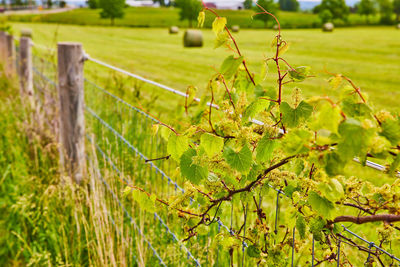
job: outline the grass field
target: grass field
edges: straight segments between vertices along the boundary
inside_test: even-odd
[[[196,85],[203,91],[209,79],[214,73],[214,67],[218,69],[223,59],[230,53],[221,49],[213,49],[214,33],[204,29],[205,47],[188,49],[182,47],[182,32],[178,35],[169,35],[165,29],[137,29],[72,26],[48,24],[25,24],[15,23],[12,28],[17,32],[23,28],[29,27],[33,29],[37,53],[42,54],[53,52],[42,47],[55,47],[55,41],[77,41],[83,43],[85,51],[91,56],[182,91],[189,85]],[[323,69],[333,72],[340,72],[352,78],[370,97],[377,107],[398,112],[400,89],[398,78],[400,71],[400,32],[388,27],[364,28],[340,29],[330,34],[323,33],[319,30],[288,30],[283,32],[283,37],[291,43],[291,47],[285,56],[293,66],[307,65],[311,66],[316,77],[304,82],[288,86],[284,92],[287,100],[290,96],[294,86],[301,88],[305,96],[328,93],[327,75]],[[173,117],[178,104],[183,105],[184,99],[154,87],[146,86],[131,79],[122,80],[117,76],[89,61],[85,68],[85,76],[99,83],[134,105],[139,106],[166,121]],[[252,71],[259,72],[262,58],[272,55],[268,45],[275,34],[271,30],[245,30],[236,35],[240,46]],[[349,168],[349,173],[363,173],[364,177],[381,185],[386,179],[376,180],[376,172],[372,172],[355,164]],[[147,95],[147,101],[138,102],[134,92],[139,89],[143,95]],[[275,86],[275,76],[271,76],[263,86]]]
[[[65,25],[57,26],[53,24],[24,24],[16,23],[12,25],[15,32],[28,27],[34,30],[34,43],[42,45],[36,47],[41,54],[47,51],[42,46],[54,47],[56,41],[73,41],[82,42],[85,50],[90,56],[103,60],[109,63],[167,85],[184,92],[188,85],[194,85],[203,89],[214,71],[213,67],[218,68],[229,52],[222,49],[213,49],[214,41],[214,34],[208,30],[204,30],[205,48],[182,48],[182,32],[177,35],[169,35],[166,29],[139,29],[69,26]],[[332,33],[323,33],[319,30],[291,30],[283,31],[283,38],[291,43],[291,48],[285,55],[286,59],[294,66],[307,65],[311,67],[316,77],[303,83],[299,83],[287,87],[285,94],[290,96],[293,86],[300,87],[306,96],[324,93],[327,87],[325,69],[331,72],[347,75],[369,95],[378,107],[390,110],[398,110],[400,91],[398,76],[400,72],[400,32],[390,27],[380,27],[378,28],[354,28],[338,29]],[[235,35],[252,71],[259,72],[263,58],[273,55],[268,46],[275,33],[270,30],[244,30]],[[93,63],[88,62],[86,68],[87,74],[95,71],[97,76],[105,76],[106,72],[98,72]],[[274,76],[270,76],[265,86],[275,86]],[[164,99],[177,99],[167,94]]]
[[[125,10],[126,16],[122,19],[118,19],[114,22],[117,26],[134,27],[168,27],[174,25],[182,27],[188,27],[188,21],[179,21],[179,9],[173,8],[164,8],[130,7]],[[101,10],[81,9],[77,9],[68,12],[42,15],[15,15],[9,16],[9,20],[25,22],[42,22],[68,24],[87,25],[97,25],[110,26],[110,20],[100,18],[99,14]],[[313,28],[321,26],[321,22],[318,16],[310,13],[290,12],[281,11],[277,15],[283,28]],[[218,12],[221,16],[225,16],[229,18],[228,25],[239,25],[243,28],[264,28],[264,23],[258,20],[254,20],[250,17],[255,13],[251,10],[219,10]],[[340,26],[363,25],[366,23],[365,18],[352,13],[346,23],[339,21],[335,22],[335,25]],[[206,16],[205,27],[210,28],[214,17],[213,15]],[[379,16],[370,17],[370,24],[376,24],[379,22]],[[272,27],[272,23],[269,25]]]

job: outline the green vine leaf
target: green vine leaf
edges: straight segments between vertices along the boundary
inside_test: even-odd
[[[236,58],[232,55],[231,55],[227,57],[223,62],[220,69],[220,73],[227,79],[230,79],[236,72],[238,68],[242,63],[243,61],[243,56]]]
[[[180,135],[176,135],[175,133],[171,133],[169,137],[167,147],[167,151],[171,156],[172,158],[178,162],[179,162],[181,156],[188,148],[188,139],[186,136]]]
[[[327,199],[333,202],[340,200],[344,195],[344,191],[343,187],[339,181],[337,179],[333,178],[332,178],[329,183],[321,183],[319,187],[319,189],[324,195]]]
[[[269,161],[272,159],[273,152],[276,147],[278,146],[278,142],[274,139],[270,139],[270,138],[269,134],[265,134],[260,140],[258,143],[256,150],[256,157],[257,161],[261,163]]]
[[[248,118],[253,118],[259,113],[266,109],[269,105],[269,101],[265,99],[257,99],[248,106],[243,114],[243,118],[242,116],[243,121],[247,121],[250,119]]]
[[[251,151],[247,145],[244,145],[240,151],[239,152],[235,152],[231,147],[227,146],[225,148],[223,154],[224,157],[227,162],[232,168],[237,170],[242,173],[248,173],[252,164],[252,155]]]
[[[364,103],[358,103],[353,101],[355,101],[353,97],[347,97],[342,101],[341,106],[344,113],[354,118],[365,117],[367,118],[371,117],[372,110]]]
[[[156,200],[156,196],[153,194],[149,195],[144,192],[140,191],[141,190],[134,189],[128,186],[126,186],[123,192],[124,197],[132,197],[133,200],[138,204],[141,209],[150,213],[154,213],[156,210],[156,205],[155,207]]]
[[[352,118],[350,118],[343,122],[339,126],[339,133],[341,137],[338,146],[338,152],[341,157],[345,160],[350,160],[354,157],[358,156],[362,156],[362,157],[366,154],[367,148],[372,138],[373,132],[368,129],[364,128],[360,121],[356,120]]]
[[[259,258],[261,253],[260,249],[253,245],[249,245],[251,246],[248,246],[247,251],[247,255],[252,258]]]
[[[200,146],[203,147],[206,153],[209,157],[212,157],[223,150],[224,142],[223,138],[207,133],[206,133],[202,135],[200,139]]]
[[[386,119],[388,120],[383,121],[381,125],[382,129],[381,135],[387,138],[392,144],[392,145],[396,145],[400,144],[400,123],[397,121],[390,119]]]
[[[283,116],[281,121],[285,124],[284,125],[290,128],[298,126],[298,125],[306,120],[311,116],[313,109],[311,105],[304,101],[301,101],[299,105],[295,108],[293,108],[286,102],[282,102],[280,108]]]
[[[323,217],[329,219],[331,219],[331,212],[332,212],[334,208],[334,204],[326,198],[321,196],[317,193],[313,191],[310,191],[308,197],[308,202],[311,206],[313,210]]]
[[[312,137],[312,133],[306,130],[299,129],[295,129],[287,133],[283,139],[281,147],[282,147],[284,151],[288,153],[290,155],[294,155],[302,153],[306,153],[309,149],[305,146],[310,140]]]
[[[315,240],[318,241],[322,241],[323,237],[323,236],[322,232],[326,224],[326,220],[320,217],[319,217],[312,219],[310,222],[310,231],[313,235]]]
[[[311,124],[311,128],[317,131],[318,130],[325,129],[330,131],[333,133],[338,134],[338,127],[340,123],[342,118],[340,112],[340,108],[336,106],[334,107],[327,103],[323,104],[325,105],[322,105],[318,112],[316,116],[316,118]]]
[[[389,175],[393,176],[394,175],[395,175],[397,169],[400,165],[400,153],[398,154],[397,155],[394,160],[390,166],[389,171]]]
[[[346,163],[339,155],[339,154],[335,152],[331,152],[326,154],[324,159],[325,161],[325,170],[328,175],[333,176],[341,174],[344,172],[344,168]]]
[[[180,161],[180,167],[182,175],[188,179],[191,182],[195,184],[199,184],[203,180],[207,179],[208,175],[208,168],[199,165],[194,163],[193,162],[192,158],[197,155],[196,150],[195,150],[191,148],[186,151],[186,152],[182,154]]]
[[[306,79],[310,72],[311,68],[307,66],[302,66],[292,69],[288,70],[289,76],[293,81],[298,82],[304,81]]]
[[[306,223],[304,217],[302,215],[298,215],[297,219],[296,220],[296,228],[299,233],[301,239],[304,239],[305,237],[306,227]]]

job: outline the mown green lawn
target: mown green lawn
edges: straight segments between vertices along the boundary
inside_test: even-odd
[[[143,29],[71,26],[48,24],[29,24],[13,23],[13,29],[16,34],[23,28],[33,28],[34,42],[38,45],[36,49],[41,53],[47,52],[42,46],[55,47],[55,40],[62,41],[73,41],[82,42],[85,50],[89,55],[185,92],[187,85],[194,85],[204,90],[210,76],[215,73],[214,68],[218,68],[224,59],[231,53],[224,48],[214,49],[214,34],[209,30],[203,30],[205,47],[201,48],[184,48],[182,44],[183,31],[176,35],[169,35],[167,29]],[[324,70],[336,73],[341,73],[348,76],[369,95],[373,102],[379,107],[394,111],[398,110],[400,93],[399,75],[400,71],[400,31],[389,27],[377,28],[340,28],[331,33],[324,33],[317,29],[301,30],[284,30],[282,34],[284,39],[291,43],[289,51],[285,54],[285,58],[294,66],[306,65],[311,67],[316,77],[304,82],[288,86],[285,90],[285,95],[290,95],[294,86],[301,88],[304,95],[308,96],[324,93],[328,86],[326,82],[327,75]],[[261,69],[262,59],[273,55],[269,45],[275,33],[271,30],[243,30],[235,35],[243,53],[247,59],[251,71],[257,72]],[[274,86],[276,77],[271,73],[270,77],[264,86]],[[96,66],[89,62],[86,69],[88,73]],[[96,71],[96,75],[104,75]]]
[[[214,68],[218,68],[223,60],[230,53],[224,49],[214,49],[214,34],[209,30],[203,30],[205,42],[204,48],[182,48],[182,31],[177,35],[169,35],[167,29],[140,29],[58,25],[50,24],[29,24],[13,23],[13,29],[16,34],[23,28],[32,28],[34,33],[35,52],[43,55],[54,52],[43,47],[55,47],[56,40],[82,42],[85,50],[90,56],[185,92],[188,85],[195,85],[204,90],[209,77],[215,73]],[[399,81],[400,65],[400,32],[390,27],[381,27],[377,28],[356,28],[338,29],[331,33],[323,33],[319,30],[283,30],[283,37],[292,44],[285,57],[293,66],[307,65],[312,67],[315,77],[305,82],[287,86],[283,96],[288,100],[294,86],[301,88],[304,95],[308,96],[329,93],[326,70],[337,73],[342,73],[352,78],[379,108],[399,112],[400,85]],[[122,80],[108,71],[91,62],[86,62],[85,76],[102,84],[132,104],[143,107],[154,115],[166,120],[174,117],[177,104],[184,105],[184,99],[155,87],[143,86],[140,90],[143,95],[147,96],[147,101],[135,102],[133,88],[142,87],[134,79]],[[272,30],[244,30],[235,35],[252,72],[260,72],[262,59],[273,54],[269,47],[274,34]],[[385,179],[378,179],[377,172],[372,172],[355,164],[349,167],[348,174],[358,173],[376,184],[382,184],[389,181]],[[262,85],[274,87],[276,78],[271,71],[270,78]]]
[[[126,9],[124,18],[115,20],[115,25],[119,26],[134,27],[168,27],[174,25],[182,27],[188,27],[188,21],[179,21],[179,9],[175,8],[160,8],[138,7],[131,7]],[[15,15],[9,16],[9,20],[25,22],[43,22],[67,24],[88,25],[97,25],[110,26],[110,20],[106,19],[101,19],[99,14],[101,10],[81,9],[77,9],[68,12],[52,14],[38,15]],[[291,12],[280,11],[277,15],[281,23],[284,28],[311,28],[320,27],[321,23],[319,16],[311,13]],[[251,10],[217,10],[221,16],[225,16],[229,18],[228,25],[239,25],[243,28],[264,28],[264,23],[251,17],[255,12]],[[366,23],[365,18],[352,13],[346,23],[339,21],[334,23],[338,25],[362,25]],[[210,28],[214,17],[210,12],[206,15],[205,27]],[[379,22],[379,16],[370,17],[370,24],[376,24]],[[273,24],[271,20],[268,27],[272,27]]]

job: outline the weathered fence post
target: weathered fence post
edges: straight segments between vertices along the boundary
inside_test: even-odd
[[[28,96],[32,110],[35,106],[34,92],[33,81],[33,73],[32,56],[31,47],[32,43],[29,37],[20,37],[19,65],[20,87],[22,97],[23,96]]]
[[[16,52],[15,47],[14,38],[12,35],[8,34],[7,33],[5,38],[6,40],[6,63],[5,67],[6,73],[8,76],[12,76],[15,75],[16,71],[16,66],[15,62],[16,56],[15,58]]]
[[[0,62],[4,70],[5,70],[6,64],[6,32],[1,31],[0,34]]]
[[[61,149],[60,153],[61,163],[64,169],[75,182],[80,183],[84,177],[86,165],[84,141],[85,140],[84,107],[84,79],[83,75],[84,55],[81,43],[58,43],[58,87],[60,111],[60,133]]]

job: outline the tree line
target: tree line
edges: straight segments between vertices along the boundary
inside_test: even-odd
[[[339,21],[348,22],[348,17],[351,12],[356,12],[365,17],[366,22],[369,23],[370,17],[379,14],[381,24],[393,24],[395,21],[400,22],[400,0],[362,0],[353,8],[347,6],[345,0],[321,0],[323,1],[312,10],[317,14],[323,23]],[[280,10],[287,11],[299,11],[299,4],[298,0],[280,0],[276,2],[273,0],[257,0],[257,6],[253,0],[244,0],[243,5],[245,9],[253,9],[257,12],[261,12],[260,6],[264,9],[276,15]],[[193,27],[193,23],[197,18],[198,14],[202,7],[201,0],[178,0],[165,2],[165,0],[152,0],[162,6],[168,6],[172,5],[176,7],[180,8],[180,20],[188,20],[189,27]],[[124,14],[125,0],[87,0],[88,6],[93,9],[101,8],[102,10],[100,14],[102,18],[109,18],[113,25],[116,18],[122,18]],[[266,28],[271,22],[274,23],[272,17],[265,14],[255,15],[255,19],[263,21]]]
[[[396,22],[400,22],[400,0],[362,0],[356,4],[352,11],[357,13],[365,17],[366,22],[369,23],[370,17],[379,14],[381,24],[393,24],[396,20]],[[344,0],[323,0],[320,5],[316,6],[313,10],[314,13],[318,14],[320,18],[323,23],[330,22],[337,20],[347,22],[351,10],[346,4]],[[396,17],[394,20],[394,14]]]

